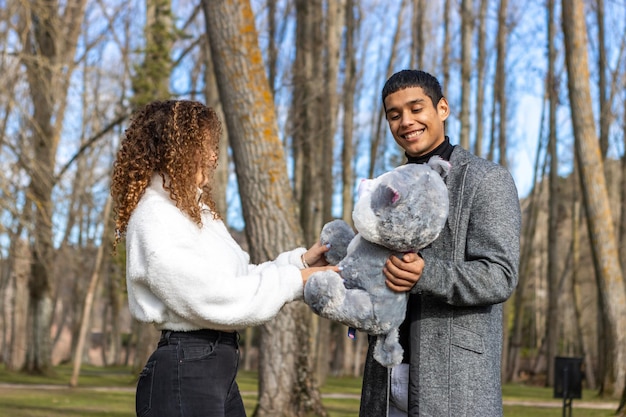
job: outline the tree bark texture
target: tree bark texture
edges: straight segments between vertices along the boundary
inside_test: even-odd
[[[7,315],[10,319],[8,325],[10,338],[7,351],[3,352],[3,359],[7,369],[14,371],[20,371],[25,364],[27,347],[27,318],[29,298],[28,293],[28,282],[30,274],[30,266],[32,262],[32,253],[29,248],[27,242],[23,240],[17,239],[11,245],[12,249],[10,258],[11,266],[10,290],[11,300],[7,303],[13,311]]]
[[[368,173],[368,178],[372,178],[376,175],[377,169],[381,164],[384,168],[384,160],[380,156],[382,152],[384,157],[384,153],[385,140],[387,129],[383,124],[386,119],[381,101],[379,96],[375,94],[375,101],[372,108],[380,109],[378,113],[377,123],[372,128],[370,151],[370,163]],[[385,73],[385,82],[392,74],[393,70],[398,54],[398,48],[401,39],[404,34],[403,27],[403,23],[408,0],[402,0],[398,12],[397,21],[391,46],[391,51]]]
[[[329,108],[324,108],[324,96],[324,43],[322,5],[322,0],[296,0],[296,42],[299,46],[297,50],[293,68],[293,99],[291,111],[291,128],[295,152],[301,161],[298,165],[301,169],[297,184],[301,225],[306,243],[311,243],[317,238],[322,225],[323,203],[323,188],[321,179],[328,163],[324,159],[330,150],[328,143],[330,133],[326,124],[330,122],[325,113],[333,110]]]
[[[579,163],[583,197],[588,219],[588,226],[592,249],[597,265],[597,271],[604,314],[609,324],[613,349],[613,366],[611,378],[614,385],[608,393],[616,397],[622,393],[626,379],[626,291],[620,266],[613,222],[610,210],[602,159],[594,124],[591,94],[590,93],[586,29],[582,0],[562,0],[562,21],[564,33],[570,104],[575,137],[576,157]]]
[[[431,70],[424,68],[424,54],[426,39],[426,6],[427,6],[424,0],[412,0],[412,48],[411,60],[410,67],[412,68],[424,70]]]
[[[344,46],[345,51],[344,54],[346,61],[345,67],[342,103],[343,108],[342,135],[343,140],[341,152],[342,204],[342,214],[341,218],[349,224],[352,224],[352,215],[354,200],[353,190],[354,178],[354,156],[355,152],[354,145],[354,109],[357,77],[356,73],[357,69],[355,45],[355,37],[358,30],[359,22],[357,18],[356,6],[353,0],[346,0],[346,10],[345,14],[346,24],[346,30]]]
[[[44,374],[51,371],[51,353],[50,332],[52,308],[52,288],[55,280],[51,277],[53,257],[52,224],[52,192],[55,184],[54,169],[61,128],[67,103],[66,99],[69,80],[75,66],[73,61],[83,18],[86,0],[77,0],[63,8],[63,14],[59,16],[60,4],[56,1],[33,0],[22,8],[19,23],[23,37],[22,62],[26,68],[29,89],[33,107],[31,141],[33,159],[29,192],[29,203],[34,205],[33,226],[34,243],[32,247],[33,259],[29,281],[29,313],[28,348],[26,358],[26,370]]]
[[[556,49],[554,44],[556,30],[554,9],[554,0],[548,0],[548,74],[549,116],[549,130],[548,151],[550,159],[549,186],[548,240],[548,313],[546,319],[545,338],[547,342],[547,357],[549,365],[547,369],[547,386],[554,386],[554,367],[551,365],[558,353],[559,327],[559,292],[558,288],[559,272],[559,242],[557,230],[558,226],[558,213],[559,195],[558,180],[557,125],[556,113],[558,102],[558,95],[555,72]]]
[[[507,156],[507,115],[506,76],[506,42],[508,35],[507,18],[508,4],[508,0],[500,0],[500,6],[498,12],[497,54],[496,84],[497,100],[499,107],[499,112],[498,116],[499,122],[498,136],[499,160],[499,164],[504,167],[508,167]]]
[[[476,103],[475,107],[476,111],[475,123],[476,127],[476,135],[474,143],[474,153],[481,157],[483,153],[483,137],[484,133],[483,120],[485,104],[485,70],[487,59],[487,50],[486,46],[487,38],[487,25],[486,21],[487,13],[488,0],[481,0],[480,5],[477,29],[478,31],[478,51],[476,67],[477,77],[477,86]]]
[[[608,69],[606,52],[604,6],[604,0],[596,0],[597,41],[598,61],[598,87],[600,119],[600,131],[599,136],[601,156],[606,159],[609,145],[609,129],[611,121],[611,111],[607,89],[607,75],[606,73]]]
[[[287,169],[281,142],[279,138],[272,94],[268,84],[259,47],[252,9],[248,1],[202,0],[220,97],[223,104],[238,181],[252,262],[256,263],[273,258],[281,252],[302,244],[302,232],[298,223],[297,210],[287,176]],[[275,319],[261,327],[261,339],[259,377],[259,402],[255,415],[261,417],[299,416],[311,409],[321,414],[321,398],[308,365],[309,347],[307,329],[309,310],[303,303],[291,303],[283,308]]]
[[[461,98],[460,121],[461,125],[459,142],[461,147],[467,150],[470,150],[470,141],[469,137],[470,129],[471,76],[472,60],[472,55],[473,11],[472,0],[462,0],[461,5],[461,42],[462,46],[461,55]]]

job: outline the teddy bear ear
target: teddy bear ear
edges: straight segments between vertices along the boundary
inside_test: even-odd
[[[435,171],[440,174],[441,177],[444,178],[447,176],[451,168],[451,164],[447,161],[443,160],[440,156],[435,155],[429,159],[427,165],[431,167]]]
[[[401,198],[401,195],[399,191],[387,185],[381,185],[374,191],[374,195],[372,196],[372,200],[376,206],[381,207],[392,205],[396,204]]]
[[[392,192],[391,203],[394,204],[401,198],[400,194],[397,190],[391,189]]]
[[[372,188],[373,182],[373,180],[369,179],[361,179],[361,180],[357,189],[357,196],[360,197],[370,192]]]

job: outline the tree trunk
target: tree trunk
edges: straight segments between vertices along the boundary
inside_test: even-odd
[[[83,351],[85,344],[85,340],[88,336],[88,331],[91,325],[91,312],[96,290],[100,275],[102,261],[104,254],[104,246],[102,243],[98,248],[96,258],[92,267],[93,269],[85,298],[83,310],[80,319],[80,329],[73,362],[72,374],[70,381],[70,387],[77,387],[79,375],[82,363]],[[112,203],[112,197],[108,195],[103,211],[103,224],[109,224],[109,219]],[[105,232],[109,231],[105,227]]]
[[[249,2],[236,2],[217,0],[202,0],[203,7],[220,96],[226,112],[225,117],[234,158],[252,262],[259,262],[273,258],[281,252],[302,243],[302,232],[298,223],[297,207],[292,197],[282,145],[279,138],[272,97],[264,69],[256,32],[253,13]],[[259,375],[259,402],[255,416],[302,416],[311,411],[320,415],[326,414],[321,405],[321,396],[313,378],[307,356],[309,352],[307,318],[310,314],[307,306],[299,302],[286,305],[275,319],[261,327],[261,339]]]
[[[291,127],[295,152],[301,163],[297,164],[301,169],[296,181],[299,199],[300,221],[306,243],[314,241],[317,237],[322,224],[322,181],[318,180],[322,177],[324,159],[329,150],[327,143],[329,132],[325,131],[324,123],[328,122],[323,113],[332,109],[323,109],[323,83],[324,79],[323,62],[323,33],[322,0],[297,0],[295,4],[296,8],[296,53],[293,70],[293,99],[291,111]]]
[[[520,352],[522,347],[522,334],[524,322],[524,300],[526,292],[528,288],[529,278],[534,275],[531,272],[532,262],[535,246],[534,244],[537,220],[539,214],[539,210],[541,190],[543,182],[539,182],[537,178],[544,178],[547,156],[546,152],[541,170],[539,166],[543,148],[542,143],[543,132],[540,128],[533,172],[533,187],[528,198],[528,213],[526,217],[527,226],[524,229],[522,242],[519,272],[519,280],[517,288],[514,294],[514,319],[510,347],[510,353],[508,356],[508,371],[503,381],[518,381],[521,358]],[[542,111],[541,121],[540,126],[543,126],[544,112]]]
[[[268,60],[267,64],[268,70],[268,81],[273,97],[275,93],[276,78],[278,62],[278,49],[276,39],[277,26],[276,7],[276,0],[267,0],[268,30],[268,36],[269,40],[268,49]]]
[[[322,203],[322,224],[332,220],[333,183],[334,139],[337,129],[337,116],[339,107],[338,76],[340,68],[340,61],[342,37],[342,33],[345,27],[346,0],[338,0],[328,3],[326,14],[326,51],[322,54],[326,54],[324,92],[320,110],[323,129],[323,142],[321,168],[321,175]],[[320,230],[316,230],[315,241]]]
[[[295,154],[300,163],[296,163],[296,168],[300,174],[296,176],[296,187],[299,204],[300,222],[307,245],[317,239],[325,217],[331,212],[324,204],[332,196],[332,138],[333,124],[336,119],[332,109],[324,106],[336,106],[336,97],[328,97],[330,88],[327,84],[332,76],[332,84],[336,90],[336,56],[330,49],[326,51],[330,56],[325,57],[324,50],[333,34],[329,34],[336,28],[328,28],[325,35],[324,30],[323,4],[321,0],[296,0],[296,53],[292,71],[293,99],[290,111],[292,116],[290,122]],[[311,355],[307,360],[319,377],[326,373],[327,361],[318,362],[319,343],[325,343],[320,338],[328,339],[329,322],[317,316],[308,317],[310,324],[308,341]],[[324,69],[333,60],[335,67]],[[329,7],[329,14],[333,13],[336,7]],[[326,183],[329,173],[331,177],[330,184]],[[330,190],[324,197],[323,189]]]
[[[26,357],[25,353],[27,349],[27,331],[28,304],[29,300],[28,293],[28,281],[30,273],[30,269],[32,253],[29,249],[28,244],[24,240],[16,239],[16,241],[11,243],[12,252],[10,257],[11,265],[11,280],[10,278],[12,299],[9,305],[12,310],[12,314],[10,314],[9,332],[10,338],[8,351],[3,352],[3,358],[6,365],[7,369],[14,371],[21,370],[25,363]]]
[[[386,133],[386,128],[382,127],[385,116],[382,106],[381,100],[379,95],[375,95],[373,107],[381,110],[377,110],[378,117],[377,122],[373,127],[373,130],[371,135],[372,139],[370,147],[370,163],[368,173],[368,178],[373,178],[375,175],[378,161],[380,152],[385,144],[384,140]],[[387,65],[385,76],[386,80],[391,76],[395,63],[398,51],[398,47],[403,34],[403,20],[405,13],[406,4],[408,0],[402,0],[399,8],[396,26],[392,43],[392,48]]]
[[[319,238],[319,231],[322,225],[332,220],[332,207],[334,184],[333,180],[334,144],[337,122],[337,113],[339,105],[338,80],[341,37],[344,26],[345,0],[339,0],[334,2],[329,2],[326,12],[325,27],[326,51],[325,71],[324,94],[321,100],[320,116],[322,129],[321,139],[322,143],[321,161],[319,161],[320,175],[320,188],[321,197],[318,201],[322,201],[320,228],[315,229],[310,241],[306,240],[307,246]],[[323,385],[329,372],[332,356],[328,354],[328,347],[331,341],[331,321],[317,316],[313,316],[311,320],[318,321],[318,331],[314,346],[315,350],[314,361],[316,365],[316,377],[319,385]],[[305,180],[310,181],[310,177]]]
[[[132,103],[136,106],[140,106],[155,100],[164,100],[170,98],[169,85],[171,71],[173,66],[170,55],[171,47],[176,36],[175,34],[171,0],[145,0],[146,9],[145,44],[144,56],[140,65],[136,68],[136,72],[132,79],[133,90]]]
[[[626,291],[620,266],[617,247],[605,180],[602,160],[594,125],[592,99],[590,94],[586,28],[582,0],[562,0],[562,19],[568,75],[568,86],[576,149],[576,158],[579,163],[583,197],[588,219],[588,226],[592,252],[594,256],[604,312],[608,323],[613,351],[613,362],[611,376],[613,387],[607,392],[617,398],[625,388],[626,376]]]
[[[469,136],[470,128],[470,110],[471,88],[472,49],[473,17],[473,4],[472,0],[462,0],[461,5],[461,42],[462,46],[461,55],[461,93],[460,126],[460,146],[467,150],[471,149]]]
[[[548,0],[548,70],[549,120],[549,130],[548,151],[550,159],[549,186],[548,238],[548,269],[547,273],[548,287],[548,309],[546,319],[546,326],[547,358],[548,364],[546,385],[554,386],[554,371],[553,362],[558,353],[559,327],[559,292],[558,288],[559,272],[559,254],[558,249],[559,245],[558,234],[558,206],[559,202],[557,136],[556,114],[558,102],[557,84],[555,78],[555,66],[556,50],[554,44],[556,30],[554,20],[554,0]]]
[[[476,135],[474,143],[474,153],[480,157],[483,153],[483,137],[484,133],[483,122],[483,110],[485,106],[485,70],[487,59],[486,47],[487,35],[487,25],[486,20],[488,0],[481,0],[479,13],[478,28],[479,33],[478,38],[477,76],[476,116],[475,120],[476,130]]]
[[[586,388],[591,389],[596,389],[595,366],[589,347],[588,340],[583,323],[583,310],[582,295],[580,285],[580,279],[578,274],[580,251],[580,231],[581,227],[580,202],[575,198],[572,217],[572,268],[573,296],[577,327],[582,350],[582,356],[584,359]]]
[[[621,206],[620,229],[619,241],[620,243],[620,255],[622,270],[622,274],[626,269],[626,154],[622,156],[621,165]],[[623,391],[618,409],[621,417],[626,417],[626,383]],[[626,100],[624,100],[623,107],[623,139],[625,145],[626,143]],[[623,85],[624,89],[626,89],[626,78],[624,78]]]
[[[606,159],[609,145],[609,130],[611,119],[611,110],[607,92],[607,73],[608,68],[606,54],[604,14],[604,0],[596,0],[597,40],[598,62],[598,94],[600,117],[599,123],[600,127],[599,137],[601,156]]]
[[[498,13],[497,53],[497,73],[496,82],[497,102],[499,105],[499,125],[498,138],[499,142],[498,146],[499,150],[499,164],[504,167],[508,167],[507,157],[506,153],[507,149],[507,110],[506,81],[506,42],[508,34],[507,23],[508,0],[500,0],[500,5]]]
[[[412,23],[411,27],[412,41],[412,45],[411,50],[412,50],[410,66],[412,68],[426,70],[424,67],[424,57],[426,30],[426,5],[424,0],[412,0]]]
[[[354,122],[354,108],[357,79],[357,73],[355,42],[355,36],[359,28],[359,22],[355,8],[358,7],[353,0],[346,0],[346,10],[345,14],[346,22],[345,49],[344,55],[346,60],[345,67],[343,93],[343,116],[342,135],[343,141],[341,161],[342,195],[342,219],[352,225],[352,215],[354,200],[353,190],[354,178],[354,155],[355,151],[353,142]]]
[[[357,73],[355,42],[355,36],[359,28],[358,16],[354,0],[346,0],[345,21],[346,29],[344,47],[345,65],[342,106],[343,110],[342,136],[343,140],[341,151],[341,177],[342,213],[341,218],[349,224],[352,224],[352,214],[354,202],[353,188],[354,180],[354,140],[353,136],[354,128],[354,108],[357,78]],[[336,323],[333,330],[334,338],[337,342],[337,350],[341,356],[340,365],[334,369],[342,375],[351,375],[355,346],[352,340],[347,337],[347,326]]]
[[[450,0],[444,0],[443,11],[444,14],[443,19],[443,26],[444,36],[442,48],[443,49],[441,66],[443,75],[442,80],[442,86],[445,92],[448,90],[448,83],[450,79],[450,57],[452,56],[451,49],[451,24],[452,26],[450,15],[452,8],[450,4]]]
[[[50,331],[52,319],[52,289],[54,281],[51,275],[54,249],[52,238],[52,192],[54,185],[54,172],[56,153],[66,105],[67,90],[74,67],[73,61],[78,37],[81,28],[86,0],[78,0],[69,7],[65,7],[63,16],[58,14],[60,7],[57,1],[34,0],[22,7],[19,25],[24,36],[22,62],[26,69],[33,108],[32,123],[32,154],[36,165],[30,174],[29,203],[34,205],[33,231],[34,237],[31,272],[29,280],[28,333],[28,346],[25,368],[32,373],[51,373],[51,354]]]

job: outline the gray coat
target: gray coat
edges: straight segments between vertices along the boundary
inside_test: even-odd
[[[425,261],[425,268],[411,295],[410,326],[410,350],[409,417],[493,417],[502,415],[502,404],[500,379],[502,339],[502,304],[512,293],[518,282],[519,242],[521,217],[518,194],[510,173],[501,166],[477,157],[458,146],[453,150],[450,160],[452,168],[446,180],[450,198],[450,211],[446,226],[432,246],[420,252]],[[360,417],[383,417],[387,415],[388,387],[388,370],[373,360],[371,342],[364,373]]]

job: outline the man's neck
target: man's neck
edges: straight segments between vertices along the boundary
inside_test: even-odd
[[[438,155],[443,159],[447,161],[449,160],[454,146],[450,144],[448,136],[445,136],[444,141],[433,150],[423,155],[414,157],[409,155],[405,153],[407,157],[407,163],[419,163],[417,164],[427,163],[429,159],[433,156]]]

